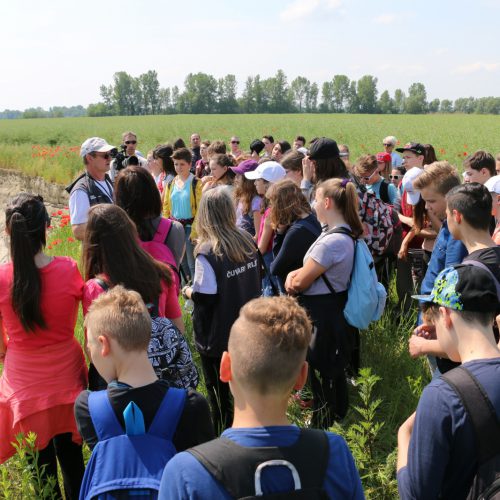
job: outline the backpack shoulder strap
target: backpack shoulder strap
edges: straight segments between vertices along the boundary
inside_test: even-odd
[[[104,291],[108,291],[110,288],[109,284],[105,281],[103,279],[95,277],[94,280]]]
[[[489,274],[492,278],[495,284],[497,293],[497,297],[500,302],[500,284],[498,280],[489,267],[482,262],[477,260],[467,260],[462,262],[462,265],[468,265],[477,267],[482,269],[489,273]]]
[[[97,391],[89,393],[88,402],[89,413],[95,430],[97,435],[98,441],[102,441],[125,433],[117,418],[108,396],[107,390],[106,390]]]
[[[172,440],[174,434],[185,405],[186,395],[186,390],[170,387],[165,395],[159,408],[149,428],[148,433],[152,434],[167,440]]]
[[[445,373],[442,377],[454,390],[458,395],[473,425],[476,441],[477,457],[480,464],[500,453],[500,424],[496,412],[483,387],[474,375],[462,365]]]
[[[160,243],[164,243],[166,240],[170,231],[172,224],[172,220],[162,217],[161,218],[155,234],[151,240]]]
[[[195,211],[197,211],[197,204],[196,189],[198,181],[198,178],[195,176],[194,175],[191,184],[192,192],[195,206],[194,207]]]
[[[285,460],[293,466],[298,475],[299,483],[301,488],[322,488],[328,466],[330,450],[328,436],[324,431],[313,429],[302,429],[299,438],[294,445],[287,447],[248,447],[242,446],[227,438],[223,437],[195,447],[188,450],[224,487],[232,497],[238,498],[255,495],[257,490],[260,486],[260,476],[259,472],[266,461],[268,466],[283,465],[280,461]],[[318,457],[311,461],[311,456]],[[277,459],[280,463],[272,462]]]
[[[380,186],[380,196],[381,200],[385,203],[390,203],[389,192],[389,184],[383,179]]]

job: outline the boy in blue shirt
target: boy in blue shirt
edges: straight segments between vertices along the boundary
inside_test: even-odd
[[[289,423],[286,412],[291,392],[302,388],[307,378],[308,365],[305,360],[313,326],[304,311],[291,296],[253,299],[241,309],[239,318],[232,327],[227,351],[223,355],[221,363],[221,380],[229,383],[234,399],[234,419],[232,428],[226,430],[219,439],[177,455],[169,462],[163,474],[160,495],[164,499],[226,499],[259,494],[254,485],[254,473],[261,460],[256,460],[248,467],[248,456],[251,460],[265,448],[264,452],[270,455],[264,460],[290,458],[287,465],[272,465],[262,468],[261,483],[263,494],[290,492],[297,484],[290,470],[296,469],[303,489],[310,487],[323,490],[331,498],[364,499],[360,479],[351,454],[344,440],[333,433],[320,431],[304,432]]]
[[[433,379],[423,392],[416,410],[398,430],[398,457],[397,472],[399,492],[402,499],[430,499],[441,498],[466,499],[471,484],[478,467],[477,436],[470,417],[456,391],[441,377]],[[498,418],[500,414],[500,388],[498,381],[500,374],[500,351],[494,338],[492,325],[498,305],[498,296],[491,272],[472,265],[463,264],[444,269],[438,276],[429,296],[415,296],[424,303],[424,314],[429,335],[435,337],[450,360],[462,363],[461,367],[448,372],[450,376],[457,370],[464,368],[475,377],[487,396]]]

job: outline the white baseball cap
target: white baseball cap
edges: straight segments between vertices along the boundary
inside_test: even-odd
[[[248,172],[244,174],[246,178],[251,180],[262,179],[272,183],[276,182],[285,177],[286,173],[285,169],[280,164],[275,161],[268,161],[259,165],[254,171]]]
[[[484,184],[490,193],[500,194],[500,175],[495,175],[497,176],[490,177]]]
[[[97,137],[88,138],[82,145],[80,152],[80,156],[84,157],[88,154],[95,152],[107,152],[117,148],[107,143],[104,139]]]
[[[407,195],[407,200],[410,205],[415,205],[419,202],[420,198],[420,192],[414,189],[413,184],[414,180],[424,172],[423,168],[414,167],[406,172],[402,180],[402,185],[403,191],[406,191]]]

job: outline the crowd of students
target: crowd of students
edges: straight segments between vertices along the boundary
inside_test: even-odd
[[[13,456],[15,435],[35,431],[38,467],[55,478],[60,463],[66,498],[104,498],[106,494],[167,498],[234,498],[295,492],[305,498],[364,498],[360,478],[346,442],[334,433],[291,426],[286,413],[291,396],[312,412],[311,427],[325,430],[344,418],[349,408],[348,381],[360,368],[360,331],[345,313],[362,249],[369,253],[369,266],[387,288],[394,273],[399,303],[392,314],[405,314],[416,305],[420,313],[408,345],[411,357],[426,356],[433,374],[415,412],[399,429],[397,475],[401,498],[466,498],[472,486],[478,491],[494,482],[482,469],[499,472],[493,462],[500,454],[500,390],[495,384],[500,365],[496,319],[500,312],[500,211],[500,162],[483,150],[464,159],[463,180],[452,164],[437,160],[433,145],[410,142],[401,147],[393,135],[382,140],[383,151],[351,161],[348,147],[326,137],[275,141],[269,134],[252,142],[246,154],[237,136],[231,137],[229,152],[224,141],[204,141],[193,133],[189,149],[182,140],[159,145],[143,157],[137,149],[136,133],[123,133],[128,158],[139,158],[123,169],[112,160],[113,146],[97,136],[86,140],[81,149],[85,172],[68,187],[73,235],[82,241],[81,273],[73,259],[44,254],[49,218],[42,197],[20,192],[6,207],[6,230],[10,238],[11,262],[0,266],[0,361],[4,364],[0,384],[0,464]],[[200,362],[197,368],[186,340],[180,295],[186,305],[192,304],[193,340]],[[83,350],[74,335],[80,301],[83,307],[85,336]],[[83,440],[94,451],[85,470],[82,449]],[[208,400],[196,391],[201,368]],[[477,429],[477,418],[491,425]]]

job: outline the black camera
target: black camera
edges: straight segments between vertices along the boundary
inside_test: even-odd
[[[110,151],[111,156],[114,160],[114,167],[117,172],[129,166],[139,165],[139,161],[136,155],[128,156],[126,153],[127,146],[123,143],[120,147],[120,150],[116,149],[116,148]]]

